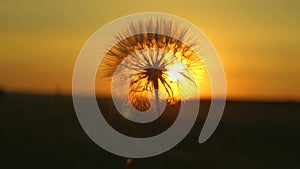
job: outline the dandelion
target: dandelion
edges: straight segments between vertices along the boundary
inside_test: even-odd
[[[147,111],[151,106],[151,99],[155,100],[157,106],[161,100],[166,99],[168,104],[173,105],[178,103],[181,101],[182,95],[191,96],[193,92],[189,86],[192,85],[198,85],[199,79],[197,76],[203,72],[203,65],[200,59],[193,50],[194,44],[188,46],[181,41],[187,38],[188,29],[178,30],[176,25],[172,20],[163,18],[157,18],[146,22],[139,21],[139,22],[130,24],[127,30],[117,35],[118,42],[107,52],[100,66],[101,70],[105,72],[106,77],[113,77],[117,69],[121,70],[117,76],[119,82],[116,90],[120,90],[120,95],[128,94],[131,103],[138,111]],[[137,32],[141,32],[146,32],[165,32],[165,35],[154,33],[135,34]],[[124,83],[127,83],[125,79],[129,79],[129,85],[128,89],[122,88]],[[177,34],[178,40],[168,35],[172,34]],[[185,89],[179,89],[180,83]],[[127,37],[128,34],[133,34],[135,35]],[[192,78],[193,76],[197,78]]]

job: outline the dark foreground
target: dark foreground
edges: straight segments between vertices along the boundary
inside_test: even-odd
[[[59,96],[50,96],[19,94],[0,94],[0,163],[0,168],[69,168],[75,169],[80,168],[86,169],[135,168],[143,169],[152,168],[164,168],[183,169],[203,168],[208,169],[212,168],[225,169],[248,169],[258,168],[265,169],[300,168],[300,104],[291,102],[227,102],[223,117],[219,126],[211,138],[203,144],[198,144],[197,140],[205,118],[205,114],[209,107],[209,102],[205,101],[201,102],[200,115],[190,134],[179,144],[171,150],[159,156],[145,159],[133,159],[130,165],[126,165],[126,158],[121,157],[108,153],[93,143],[81,128],[74,111],[71,97]],[[110,109],[108,102],[103,110]],[[125,133],[133,128],[126,128]],[[124,126],[123,121],[120,129]]]

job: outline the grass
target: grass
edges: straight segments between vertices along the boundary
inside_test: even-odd
[[[300,127],[299,123],[300,115],[300,104],[292,102],[246,102],[228,101],[220,124],[213,136],[203,144],[198,144],[197,140],[209,106],[209,101],[202,101],[199,115],[196,123],[187,137],[179,144],[171,150],[159,156],[145,159],[134,159],[127,168],[172,168],[176,169],[209,168],[225,169],[230,168],[300,168],[299,157]],[[126,159],[106,152],[90,140],[80,126],[73,108],[71,96],[53,96],[25,94],[1,93],[0,98],[0,106],[1,116],[0,131],[1,137],[0,141],[1,149],[0,168],[82,168],[86,169],[99,168],[125,168]],[[126,122],[119,122],[118,118],[111,117],[106,113],[114,111],[109,100],[103,98],[98,100],[106,105],[105,109],[106,115],[113,121],[110,123],[120,125],[119,129],[128,134],[137,134],[141,137],[149,136],[138,130],[145,130],[155,135],[157,131],[153,130],[148,126],[139,127],[134,129],[134,125],[124,128]],[[169,110],[169,115],[162,117],[171,123],[173,110]],[[165,127],[169,127],[167,121]],[[152,125],[156,126],[155,121]]]

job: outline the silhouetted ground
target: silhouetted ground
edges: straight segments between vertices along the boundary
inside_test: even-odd
[[[1,155],[0,160],[0,168],[70,168],[74,169],[79,168],[87,169],[100,168],[167,168],[180,169],[205,168],[232,169],[236,168],[251,169],[255,168],[270,169],[284,168],[293,169],[300,168],[300,144],[300,104],[291,102],[227,102],[223,117],[219,126],[211,138],[201,145],[197,142],[209,105],[208,101],[201,102],[200,115],[195,125],[190,133],[183,141],[170,151],[156,157],[144,159],[134,159],[129,166],[125,165],[127,159],[106,152],[91,141],[80,126],[73,108],[72,98],[65,96],[51,96],[3,93],[0,98],[0,133],[1,137],[0,142]],[[113,111],[110,100],[102,99],[103,111]],[[132,126],[126,128],[123,132],[134,130]],[[121,122],[118,127],[121,131],[125,123]],[[168,127],[168,121],[164,124]],[[139,133],[139,130],[132,133]],[[165,117],[166,122],[169,117]],[[119,122],[115,119],[114,123]]]

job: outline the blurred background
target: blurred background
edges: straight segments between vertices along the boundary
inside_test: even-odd
[[[300,47],[300,0],[269,0],[261,1],[257,0],[247,1],[236,0],[218,1],[169,1],[136,1],[117,1],[113,0],[93,1],[33,1],[1,0],[0,7],[0,120],[1,164],[9,168],[29,167],[34,168],[133,168],[193,168],[299,168],[299,143],[300,91]],[[80,50],[90,36],[101,27],[119,17],[139,12],[165,12],[184,18],[199,27],[213,43],[223,63],[227,80],[227,102],[223,118],[214,135],[204,144],[198,144],[197,139],[210,104],[206,100],[200,110],[202,114],[188,137],[172,150],[160,156],[148,159],[131,160],[113,155],[103,150],[91,141],[80,127],[73,108],[71,94],[73,68]]]
[[[70,94],[72,73],[76,59],[82,47],[89,37],[97,30],[113,20],[126,15],[139,12],[164,12],[176,15],[190,21],[202,30],[215,46],[224,65],[228,86],[228,99],[248,99],[286,100],[300,100],[300,79],[298,73],[300,69],[299,63],[300,23],[299,1],[295,0],[281,1],[274,0],[260,1],[240,1],[236,0],[222,1],[134,1],[127,2],[123,1],[53,1],[1,1],[1,26],[0,31],[1,37],[0,84],[1,88],[7,91],[15,91],[53,94],[54,93]]]

